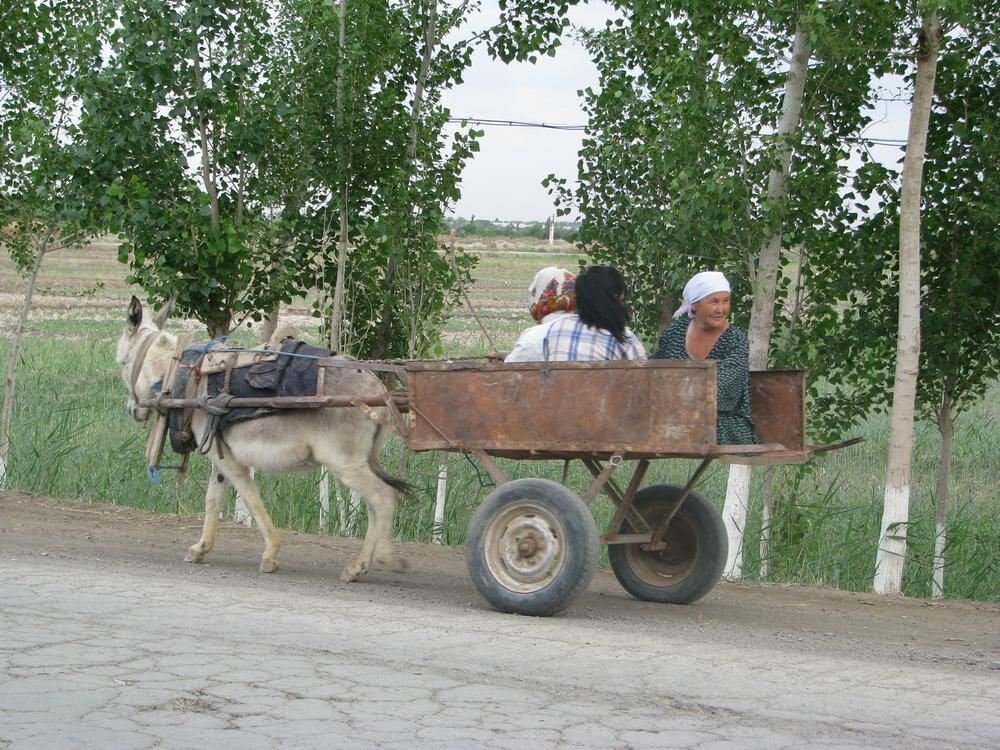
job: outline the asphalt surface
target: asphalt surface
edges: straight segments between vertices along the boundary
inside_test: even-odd
[[[260,748],[531,748],[928,748],[1000,748],[1000,668],[989,627],[1000,624],[995,607],[960,609],[983,639],[966,658],[946,647],[947,637],[928,649],[845,636],[832,610],[828,634],[794,627],[737,627],[718,611],[741,587],[723,588],[717,600],[682,608],[643,604],[601,590],[609,577],[599,573],[596,590],[560,617],[541,619],[498,614],[478,599],[470,584],[450,582],[451,568],[461,565],[461,551],[441,551],[442,569],[412,578],[375,572],[367,583],[339,584],[337,562],[320,572],[294,564],[272,576],[256,574],[252,535],[225,528],[242,546],[205,566],[180,563],[186,546],[171,539],[162,547],[141,540],[180,529],[146,528],[135,538],[110,534],[106,544],[93,525],[79,525],[71,513],[57,526],[27,528],[0,509],[0,749],[11,750],[182,748],[253,750]],[[321,542],[293,536],[283,555],[294,561],[311,544],[326,555]],[[928,639],[933,641],[935,608],[925,607]]]

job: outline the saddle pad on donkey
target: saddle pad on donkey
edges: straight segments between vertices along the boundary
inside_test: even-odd
[[[260,362],[250,366],[234,368],[231,372],[228,393],[237,398],[262,398],[316,395],[320,359],[328,358],[335,355],[333,351],[312,346],[295,339],[287,339],[281,343],[280,354],[273,360]],[[217,428],[219,432],[230,424],[277,413],[280,409],[269,407],[256,408],[235,408],[220,416]],[[207,375],[207,395],[216,396],[223,392],[227,372],[217,372]]]

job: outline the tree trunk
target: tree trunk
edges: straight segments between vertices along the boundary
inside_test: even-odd
[[[340,192],[339,231],[336,278],[331,311],[329,337],[329,348],[340,354],[346,353],[343,327],[346,278],[346,261],[349,249],[349,221],[347,205],[349,197],[350,179],[349,154],[346,141],[342,135],[339,146],[340,160],[345,169]],[[336,116],[338,124],[346,131],[346,121],[344,95],[346,68],[346,26],[347,0],[340,0],[338,7],[338,50],[340,57],[336,82]],[[329,515],[331,490],[331,478],[325,467],[321,472],[319,487],[321,514],[325,520]],[[339,495],[334,487],[334,494],[339,500]],[[327,293],[324,283],[323,296]]]
[[[766,204],[780,216],[786,193],[786,175],[791,162],[792,153],[791,136],[799,124],[810,51],[808,34],[797,24],[794,37],[791,62],[786,78],[782,114],[776,137],[780,146],[777,166],[769,173]],[[754,268],[749,269],[755,286],[749,333],[749,364],[751,370],[765,370],[767,366],[783,232],[783,219],[778,218],[773,229],[763,240]],[[729,578],[741,578],[743,573],[743,551],[751,475],[751,466],[734,464],[730,469],[723,515],[729,541],[729,549],[724,575]]]
[[[14,332],[9,358],[5,387],[5,395],[3,413],[0,422],[0,487],[4,486],[6,475],[11,436],[10,431],[16,391],[16,373],[20,350],[38,276],[50,238],[48,234],[45,239],[37,247],[35,261],[29,278],[20,316]]]
[[[228,315],[219,319],[213,319],[206,321],[206,326],[210,338],[218,338],[228,336],[232,330],[232,318]]]
[[[765,469],[764,484],[764,503],[762,513],[761,534],[759,546],[760,564],[760,580],[767,580],[770,573],[770,551],[771,528],[773,521],[774,510],[773,489],[774,466],[769,466]]]
[[[937,421],[942,440],[936,502],[936,529],[933,564],[932,598],[937,599],[943,598],[945,562],[944,555],[947,539],[947,523],[948,493],[954,424],[952,393],[954,377],[947,379]]]
[[[437,490],[431,541],[434,544],[444,544],[445,540],[444,535],[445,526],[444,522],[446,506],[449,458],[450,454],[446,452],[438,452],[438,463]]]
[[[923,167],[941,34],[940,24],[935,12],[924,19],[918,43],[916,75],[901,186],[899,244],[899,302],[896,368],[891,416],[890,441],[883,509],[873,587],[878,594],[901,594],[908,522],[914,418],[920,347],[920,207]]]
[[[341,161],[345,168],[340,197],[340,228],[337,259],[337,271],[331,316],[330,337],[329,347],[339,353],[343,353],[343,313],[345,289],[346,259],[348,252],[348,241],[349,227],[347,205],[349,194],[349,169],[343,136],[340,143]],[[338,69],[336,85],[336,115],[338,123],[342,126],[345,122],[344,86],[346,60],[346,22],[347,0],[340,0],[338,11],[339,32],[338,47],[341,58]]]
[[[808,35],[797,25],[783,99],[783,110],[776,137],[780,146],[778,165],[769,172],[766,202],[771,210],[778,211],[779,218],[772,230],[763,240],[754,269],[754,296],[748,335],[750,370],[762,370],[767,368],[783,233],[783,218],[781,214],[786,195],[786,178],[793,152],[791,137],[801,120],[801,110],[810,53]]]
[[[271,337],[276,331],[280,313],[280,303],[276,303],[263,322],[261,333],[261,343],[264,344],[268,343]]]
[[[220,224],[220,208],[213,161],[214,157],[209,129],[203,109],[199,105],[198,122],[201,152],[201,173],[203,185],[210,200],[211,212],[211,221],[213,229],[219,230]],[[200,95],[204,90],[205,84],[202,72],[199,47],[196,41],[193,52],[193,62],[195,79],[195,89]]]
[[[743,547],[745,539],[745,526],[748,513],[750,487],[752,475],[750,465],[733,464],[729,471],[726,494],[722,515],[728,541],[727,559],[723,574],[726,579],[739,579],[743,577]]]
[[[437,35],[437,0],[431,0],[430,11],[424,33],[425,44],[415,85],[411,111],[411,121],[407,151],[407,160],[402,178],[406,181],[406,205],[401,207],[409,214],[413,211],[409,195],[412,166],[415,161],[419,131],[419,124],[423,109],[423,96],[433,57],[434,50],[438,42]],[[382,308],[381,321],[375,352],[375,358],[386,356],[390,345],[390,328],[388,321],[392,313],[393,284],[397,269],[397,259],[399,252],[399,237],[393,237],[390,242],[390,249],[386,272],[385,291]]]

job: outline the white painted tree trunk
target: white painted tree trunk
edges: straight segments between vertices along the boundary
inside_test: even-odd
[[[932,13],[924,20],[917,51],[917,64],[907,143],[902,175],[900,206],[899,277],[899,301],[896,368],[891,416],[890,441],[883,509],[873,585],[875,592],[900,595],[907,547],[914,417],[920,346],[920,206],[923,166],[941,31],[937,15]]]
[[[749,365],[751,370],[765,370],[767,367],[783,232],[780,224],[763,241],[754,267],[750,268],[754,291],[749,334]],[[810,51],[808,34],[797,25],[793,42],[792,56],[786,79],[781,120],[776,135],[782,145],[778,154],[778,164],[768,173],[767,204],[777,207],[784,203],[786,192],[786,174],[791,163],[792,149],[790,137],[799,124]],[[729,542],[729,550],[724,574],[730,578],[741,578],[743,573],[743,547],[752,472],[750,465],[733,464],[730,469],[723,515]]]
[[[329,475],[328,471],[325,467],[321,469],[319,488],[319,499],[320,503],[319,520],[319,529],[324,532],[328,529],[330,506]]]
[[[444,522],[447,492],[449,453],[441,452],[438,457],[439,461],[437,483],[437,492],[432,534],[432,544],[444,544]]]
[[[237,493],[235,498],[234,517],[234,521],[239,524],[249,527],[253,526],[253,517],[241,496]],[[252,467],[250,469],[250,477],[253,478],[255,473]]]
[[[947,378],[945,389],[937,420],[942,439],[936,502],[936,529],[933,564],[932,587],[932,598],[937,599],[943,598],[945,566],[944,552],[947,541],[947,517],[950,473],[950,462],[952,453],[954,421],[953,403],[951,396],[954,378]]]
[[[770,466],[765,470],[764,485],[764,502],[762,510],[761,535],[759,547],[760,565],[760,578],[765,581],[769,575],[770,546],[771,526],[773,515],[773,486],[774,466]]]
[[[944,579],[945,565],[944,554],[947,538],[947,525],[938,520],[936,527],[933,567],[932,590],[931,599],[941,599],[944,595]]]
[[[346,498],[344,502],[344,515],[347,520],[346,524],[352,534],[358,531],[362,499],[360,495],[356,490],[350,489],[345,487]]]
[[[728,541],[728,553],[723,575],[729,579],[740,579],[743,575],[743,549],[751,483],[751,467],[747,465],[733,465],[730,469],[727,484],[726,500],[722,514]]]

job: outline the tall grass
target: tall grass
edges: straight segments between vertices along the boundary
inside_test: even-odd
[[[188,514],[202,512],[209,462],[195,458],[185,481],[179,485],[173,472],[165,471],[159,484],[149,484],[143,463],[147,430],[131,421],[124,409],[126,389],[114,360],[114,345],[120,332],[127,289],[114,288],[102,304],[73,308],[61,318],[34,317],[21,349],[7,487],[61,497],[94,500],[164,512]],[[760,577],[765,561],[769,579],[860,590],[870,589],[880,517],[888,437],[888,417],[876,414],[852,433],[866,438],[862,444],[823,455],[803,467],[773,467],[771,491],[770,545],[764,561],[757,541],[762,533],[765,469],[755,469],[746,535],[745,571],[749,577]],[[984,400],[959,418],[954,443],[945,596],[1000,601],[1000,450],[995,435],[1000,424],[1000,384],[994,384]],[[508,348],[526,324],[526,285],[540,265],[576,266],[576,256],[516,256],[484,258],[473,294],[480,316],[497,348]],[[929,596],[935,526],[933,510],[941,439],[933,425],[920,423],[916,432],[905,594]],[[277,525],[306,532],[358,535],[365,531],[365,516],[354,513],[344,492],[332,499],[333,507],[321,529],[317,473],[259,477],[266,504]],[[384,445],[383,464],[395,474],[405,461],[404,477],[416,488],[415,497],[400,501],[396,535],[401,539],[430,541],[439,462],[437,453],[406,453],[393,435]],[[463,544],[470,516],[493,487],[488,475],[470,458],[453,453],[449,458],[448,495],[443,533],[446,544]],[[470,313],[459,310],[446,327],[446,343],[455,356],[481,354],[489,348]],[[511,478],[533,476],[562,481],[563,462],[498,461]],[[685,483],[696,465],[694,461],[666,460],[654,462],[646,482]],[[698,490],[722,507],[728,468],[715,463],[699,483]],[[581,494],[593,478],[581,465],[571,463],[565,483]],[[599,497],[593,507],[601,531],[607,526],[613,510],[608,501]],[[0,361],[6,362],[10,340],[0,339]],[[168,451],[163,463],[178,462]]]

